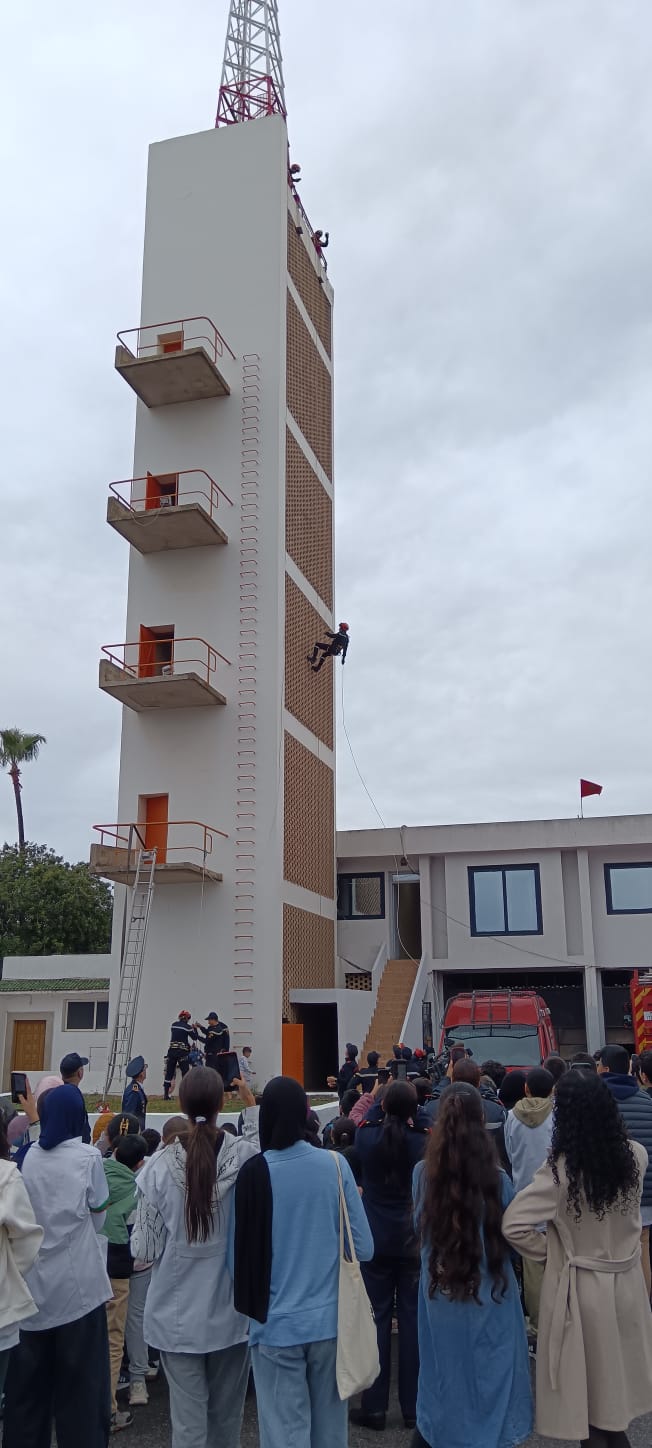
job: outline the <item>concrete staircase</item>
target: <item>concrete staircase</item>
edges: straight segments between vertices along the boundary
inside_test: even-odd
[[[403,959],[387,960],[381,979],[375,1007],[368,1033],[360,1054],[361,1063],[365,1063],[367,1050],[378,1050],[383,1064],[391,1057],[393,1045],[398,1042],[418,969],[418,963]],[[413,1046],[419,1042],[405,1042]]]

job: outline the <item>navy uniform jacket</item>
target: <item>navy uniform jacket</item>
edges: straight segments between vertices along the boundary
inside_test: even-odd
[[[170,1044],[176,1046],[181,1046],[189,1051],[190,1048],[190,1042],[198,1039],[197,1030],[191,1025],[176,1019],[171,1026]]]
[[[220,1021],[206,1028],[200,1027],[200,1034],[203,1039],[205,1055],[215,1055],[230,1049],[230,1035],[228,1027],[225,1023]]]
[[[375,1253],[377,1257],[416,1257],[417,1247],[412,1224],[412,1174],[415,1164],[423,1158],[430,1133],[430,1125],[422,1110],[417,1111],[414,1126],[404,1126],[409,1172],[402,1190],[386,1183],[383,1158],[379,1149],[383,1128],[384,1115],[380,1106],[371,1109],[368,1119],[358,1127],[355,1138],[355,1149],[359,1164],[360,1182],[363,1188],[363,1203],[374,1239]]]
[[[148,1099],[141,1084],[133,1080],[127,1085],[122,1098],[122,1111],[134,1115],[140,1121],[141,1129],[145,1129],[147,1103]]]

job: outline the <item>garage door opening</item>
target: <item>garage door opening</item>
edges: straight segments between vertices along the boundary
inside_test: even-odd
[[[309,1091],[322,1091],[326,1089],[326,1078],[330,1075],[336,1075],[339,1069],[338,1052],[338,1022],[337,1007],[336,1003],[314,1004],[297,1004],[292,1005],[293,1020],[303,1026],[304,1080],[305,1089]]]
[[[544,971],[484,971],[447,973],[443,977],[443,1001],[458,993],[479,990],[531,990],[541,996],[549,1007],[560,1053],[566,1060],[578,1051],[587,1049],[583,979],[581,971],[548,972]]]

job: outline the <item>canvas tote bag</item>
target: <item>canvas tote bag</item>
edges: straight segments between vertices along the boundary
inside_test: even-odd
[[[372,1309],[362,1276],[359,1262],[356,1255],[343,1186],[340,1162],[336,1153],[331,1153],[335,1158],[338,1173],[340,1238],[337,1350],[336,1355],[336,1378],[339,1397],[344,1400],[372,1385],[380,1371],[376,1328]]]

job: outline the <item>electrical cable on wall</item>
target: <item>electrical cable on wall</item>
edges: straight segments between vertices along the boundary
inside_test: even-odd
[[[486,934],[483,938],[516,951],[521,954],[563,965],[568,969],[568,959],[529,949],[513,943],[506,938]],[[342,723],[345,736],[355,768],[377,816],[384,828],[388,828],[383,819],[364,780],[356,760],[346,725],[344,714],[344,689],[342,680]],[[427,909],[434,911],[449,921],[466,930],[471,939],[471,928],[470,923],[460,920],[452,915],[442,907],[437,905],[426,897],[422,897],[422,902]],[[419,870],[404,852],[402,857],[415,874],[419,874]],[[397,907],[397,937],[402,949],[406,949],[398,932],[398,905]],[[398,857],[393,853],[397,873],[401,872]],[[405,826],[400,826],[399,831],[403,842]],[[414,960],[406,951],[406,959]]]

